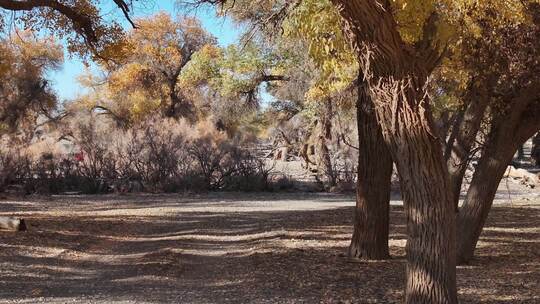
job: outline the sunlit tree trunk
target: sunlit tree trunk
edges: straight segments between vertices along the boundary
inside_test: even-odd
[[[357,50],[359,59],[364,70],[369,91],[375,105],[377,119],[399,173],[407,218],[407,278],[405,296],[405,303],[457,303],[457,296],[455,263],[455,217],[453,199],[446,164],[438,131],[433,121],[429,106],[429,97],[424,90],[427,77],[437,62],[437,54],[430,52],[409,53],[410,47],[403,42],[397,30],[389,1],[357,0],[352,1],[332,0],[346,22],[346,30],[350,33]],[[427,29],[425,36],[429,36]]]
[[[390,81],[386,84],[393,89],[374,87],[372,95],[377,101],[376,109],[384,136],[395,160],[400,178],[407,218],[407,270],[406,303],[457,303],[455,268],[455,222],[453,198],[440,142],[436,135],[428,109],[416,109],[408,103],[416,99],[421,91],[413,90],[411,80]],[[396,106],[394,102],[403,103],[401,111],[392,111]],[[387,95],[388,92],[401,92],[396,95]]]
[[[380,128],[377,123],[375,114],[371,100],[367,94],[363,82],[358,88],[357,112],[359,157],[358,162],[358,178],[357,182],[354,230],[349,250],[349,257],[368,260],[381,260],[389,257],[388,239],[389,235],[389,211],[390,189],[392,170],[392,159],[384,141]]]

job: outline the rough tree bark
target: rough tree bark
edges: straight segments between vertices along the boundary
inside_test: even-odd
[[[439,139],[435,135],[436,130],[432,124],[428,108],[417,110],[414,105],[408,103],[417,99],[418,91],[411,89],[411,80],[391,81],[387,83],[392,89],[375,87],[372,95],[377,101],[376,109],[385,139],[389,146],[400,177],[407,219],[407,270],[406,303],[457,303],[455,268],[455,220],[453,200],[447,171]],[[391,101],[399,101],[403,103],[403,110],[397,111],[390,110],[397,106]],[[388,91],[401,92],[396,95],[385,95]]]
[[[391,156],[384,141],[380,128],[377,123],[373,105],[366,91],[365,84],[359,81],[357,106],[358,141],[359,153],[354,230],[348,254],[350,258],[369,260],[380,260],[389,258],[388,238],[389,234],[389,207],[391,178],[393,165]]]
[[[483,58],[489,58],[489,62],[476,62],[478,71],[494,80],[488,83],[490,94],[490,131],[485,142],[482,155],[477,166],[463,206],[458,215],[458,224],[459,238],[457,246],[457,259],[459,263],[468,263],[473,256],[474,250],[492,205],[498,186],[514,154],[520,145],[540,128],[540,99],[538,93],[540,89],[540,71],[537,60],[540,55],[540,4],[532,1],[523,2],[529,21],[518,25],[509,25],[497,28],[496,23],[487,23],[483,25],[482,42],[474,47]]]
[[[458,115],[453,127],[447,143],[445,154],[449,175],[455,209],[456,213],[458,210],[462,183],[467,167],[471,152],[481,125],[481,122],[487,107],[489,99],[485,91],[485,87],[478,87],[471,84],[465,97],[467,105],[465,109]]]
[[[535,134],[540,128],[540,102],[535,101],[536,94],[534,89],[527,89],[510,104],[510,113],[495,115],[492,119],[492,126],[481,157],[472,179],[466,198],[457,218],[459,239],[457,245],[457,260],[459,264],[466,264],[471,260],[477,243],[492,205],[498,187],[502,178],[518,147]]]
[[[320,131],[318,141],[319,159],[318,163],[322,170],[328,181],[329,186],[332,187],[336,185],[336,174],[333,167],[329,149],[327,143],[327,141],[332,139],[332,120],[333,110],[332,101],[330,98],[324,101],[324,108],[321,114],[320,124]]]
[[[442,151],[441,142],[429,109],[429,97],[425,91],[425,83],[428,76],[440,59],[440,53],[430,47],[430,43],[436,23],[436,16],[430,17],[424,30],[424,40],[413,47],[405,43],[398,32],[389,1],[359,0],[333,0],[345,21],[346,27],[355,45],[370,93],[374,103],[378,122],[398,170],[400,178],[407,218],[407,277],[405,303],[457,303],[455,260],[455,216],[447,169]]]
[[[489,212],[499,184],[503,176],[508,164],[511,160],[515,150],[508,147],[508,145],[500,147],[496,144],[488,146],[482,156],[476,169],[464,203],[459,213],[457,226],[459,238],[457,245],[457,264],[466,264],[472,259],[475,248],[486,219]]]
[[[178,89],[177,86],[180,74],[188,63],[190,62],[195,51],[189,48],[182,48],[181,51],[183,53],[182,60],[179,65],[172,73],[166,72],[161,72],[165,75],[169,91],[170,104],[167,107],[167,104],[162,102],[162,106],[164,106],[164,115],[167,117],[174,118],[183,117],[193,122],[195,119],[194,115],[195,115],[191,104]]]

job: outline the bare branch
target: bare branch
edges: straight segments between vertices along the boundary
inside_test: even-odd
[[[73,24],[74,30],[84,38],[90,45],[95,45],[99,39],[96,35],[96,21],[93,17],[78,11],[76,7],[67,5],[58,0],[28,0],[24,1],[8,0],[0,0],[0,8],[12,11],[29,11],[42,8],[49,8],[67,17]],[[127,20],[128,20],[134,28],[136,26],[129,16],[130,9],[125,0],[113,0],[122,11]]]

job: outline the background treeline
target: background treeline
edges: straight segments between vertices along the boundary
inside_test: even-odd
[[[183,16],[174,18],[165,12],[136,20],[138,27],[121,34],[121,38],[93,59],[94,66],[77,79],[87,90],[73,100],[60,101],[48,80],[49,73],[59,68],[63,61],[62,46],[54,39],[32,31],[14,31],[0,41],[4,61],[0,91],[3,106],[0,119],[2,142],[0,149],[0,191],[24,193],[47,193],[80,192],[89,193],[145,191],[162,192],[223,190],[252,191],[287,189],[295,187],[292,175],[304,170],[316,190],[354,190],[357,151],[355,133],[355,86],[344,85],[324,99],[307,97],[320,95],[321,71],[303,51],[304,43],[285,38],[272,45],[260,37],[222,48],[196,18]],[[276,160],[295,160],[303,165],[290,175],[282,170],[272,175]]]

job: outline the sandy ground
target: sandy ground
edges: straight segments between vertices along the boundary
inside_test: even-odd
[[[0,215],[18,215],[28,219],[29,231],[24,233],[0,233],[0,303],[400,303],[403,295],[404,271],[405,222],[399,197],[394,199],[391,210],[391,244],[392,261],[352,263],[344,256],[352,229],[353,196],[347,195],[287,193],[283,194],[259,194],[215,193],[204,195],[57,196],[0,202]],[[471,265],[458,268],[459,296],[461,303],[540,303],[540,191],[514,187],[506,191],[503,184],[477,250],[477,257]]]

